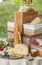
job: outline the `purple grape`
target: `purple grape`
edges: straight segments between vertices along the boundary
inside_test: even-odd
[[[3,57],[8,58],[10,57],[8,53],[9,52],[4,52],[4,53]]]
[[[31,43],[35,45],[39,45],[39,44],[36,40],[32,40]]]

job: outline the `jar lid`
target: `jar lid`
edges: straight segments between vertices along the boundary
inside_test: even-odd
[[[32,54],[33,53],[38,51],[35,49],[31,49]]]

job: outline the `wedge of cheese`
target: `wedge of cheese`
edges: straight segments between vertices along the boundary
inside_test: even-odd
[[[41,18],[37,17],[30,23],[33,25],[41,24],[40,23],[40,19]]]
[[[24,56],[29,54],[28,46],[23,44],[16,44],[15,47],[15,53],[20,54]]]

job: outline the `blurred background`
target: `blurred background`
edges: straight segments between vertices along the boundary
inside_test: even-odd
[[[40,13],[42,13],[42,0],[32,0],[32,4],[28,4],[27,1],[28,0],[0,0],[0,37],[6,37],[7,31],[7,22],[9,21],[13,21],[14,19],[14,12],[17,11],[19,10],[17,9],[19,9],[21,5],[31,6],[32,7],[37,11]]]

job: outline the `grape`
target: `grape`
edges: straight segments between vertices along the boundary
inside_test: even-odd
[[[0,51],[3,51],[4,50],[4,46],[0,46]]]
[[[39,45],[39,44],[36,40],[32,40],[31,43],[35,45]]]
[[[3,57],[9,58],[9,56],[8,52],[4,52],[4,56]]]

